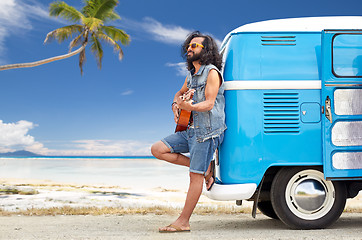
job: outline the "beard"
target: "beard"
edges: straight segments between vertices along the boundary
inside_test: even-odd
[[[187,55],[187,62],[190,64],[192,64],[192,62],[197,61],[201,59],[201,52],[197,54],[193,53],[192,55]]]

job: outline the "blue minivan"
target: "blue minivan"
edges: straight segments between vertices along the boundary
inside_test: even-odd
[[[224,140],[216,155],[216,182],[211,191],[204,193],[210,198],[216,200],[235,200],[238,205],[244,200],[254,201],[253,214],[254,218],[257,209],[267,216],[280,220],[291,228],[300,229],[326,228],[339,218],[345,207],[346,199],[356,197],[362,188],[362,29],[362,17],[312,17],[275,20],[253,23],[239,27],[228,34],[221,45],[224,61],[223,75],[225,80],[226,120],[227,128]]]

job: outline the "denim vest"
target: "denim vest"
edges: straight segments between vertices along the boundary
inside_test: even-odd
[[[210,65],[202,65],[198,72],[194,74],[188,73],[187,80],[187,87],[190,89],[196,89],[193,98],[194,104],[205,101],[205,88],[209,71],[213,69],[217,70],[220,75],[222,83],[221,83],[215,102],[214,106],[211,110],[204,112],[200,112],[194,111],[192,112],[194,128],[195,128],[195,134],[198,142],[203,142],[211,138],[217,137],[224,132],[226,128],[225,121],[225,114],[224,109],[225,105],[224,92],[224,82],[221,74],[219,70],[213,65],[209,64]]]

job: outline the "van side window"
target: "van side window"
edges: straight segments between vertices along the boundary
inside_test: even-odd
[[[362,35],[356,34],[335,34],[333,41],[333,53],[332,59],[333,63],[333,74],[337,77],[362,77],[362,48],[360,43],[362,42]]]

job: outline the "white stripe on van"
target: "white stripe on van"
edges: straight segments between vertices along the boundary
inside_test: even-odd
[[[321,89],[321,80],[277,80],[279,81],[273,80],[263,80],[259,81],[259,80],[252,81],[248,80],[238,80],[236,81],[225,81],[225,90],[248,90],[271,89]]]

